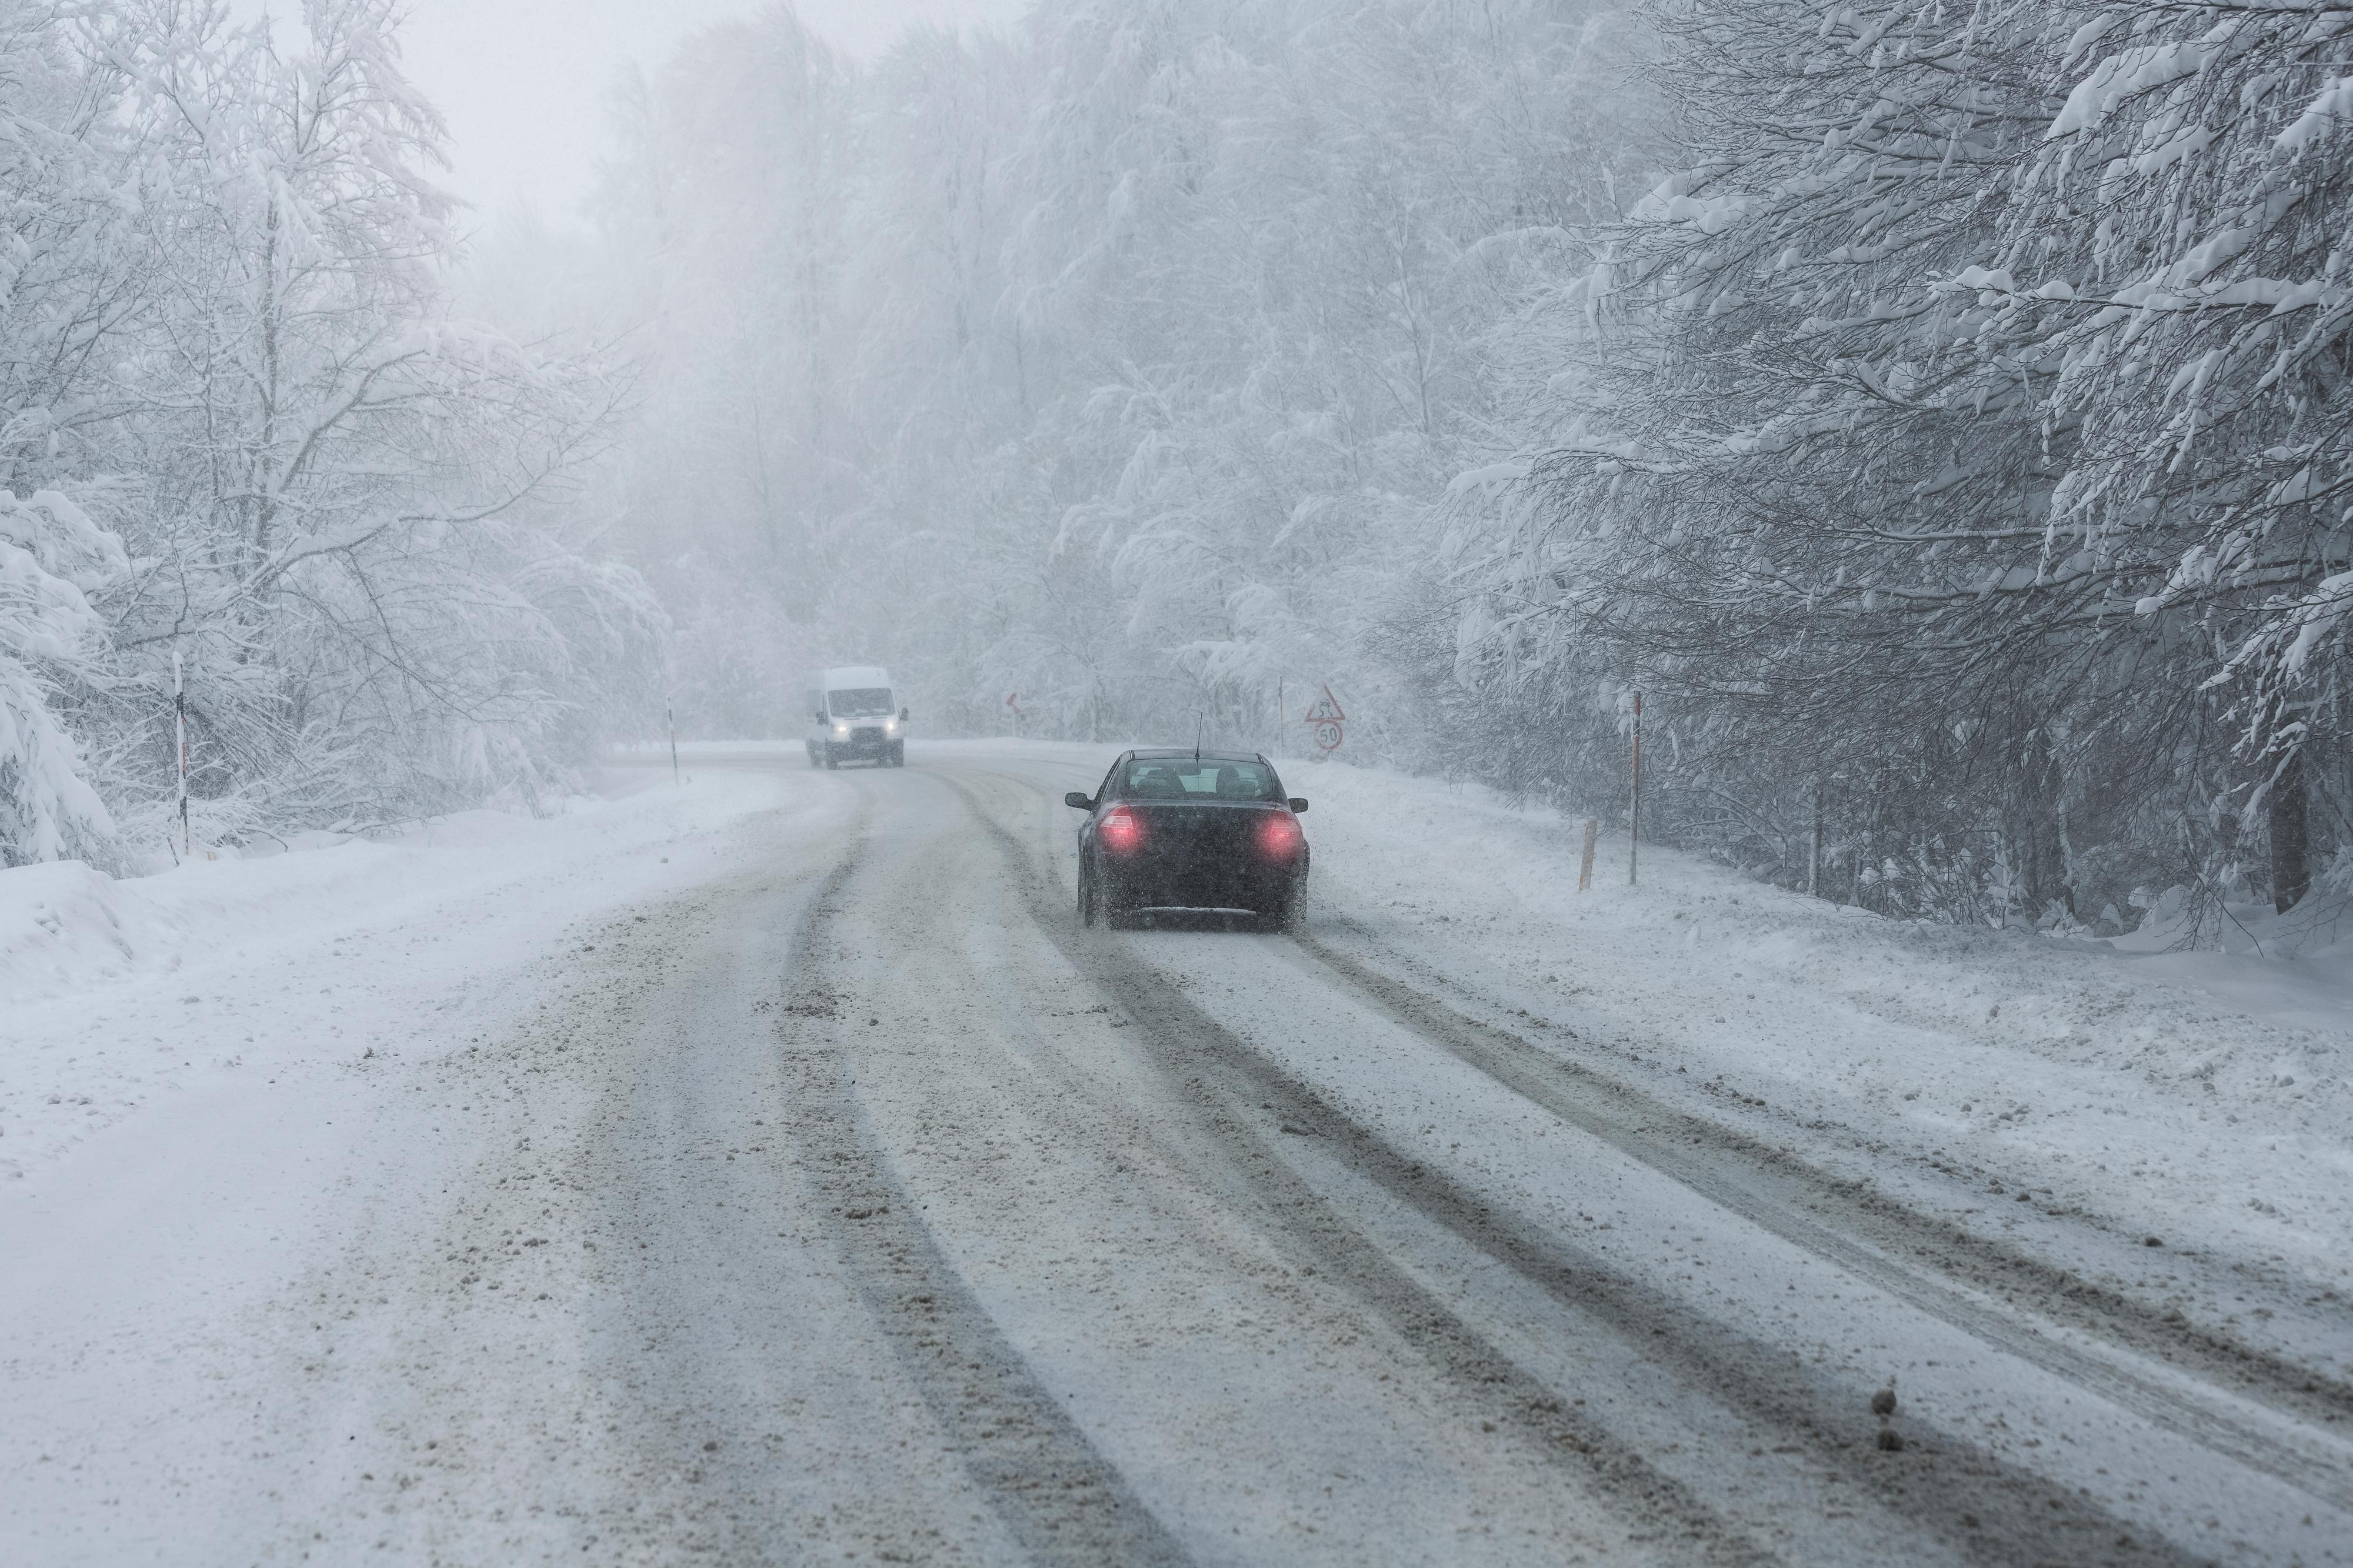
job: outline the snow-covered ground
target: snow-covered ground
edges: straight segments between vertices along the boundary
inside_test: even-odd
[[[1286,783],[1308,795],[1326,900],[1392,944],[1441,952],[1450,973],[1489,969],[1549,1001],[1531,1007],[1664,1081],[1697,1082],[1715,1116],[1744,1115],[1776,1143],[1914,1150],[1992,1185],[2022,1220],[2046,1192],[2130,1238],[2221,1249],[2278,1264],[2318,1288],[2353,1296],[2353,1090],[2346,1081],[2353,1026],[2353,952],[2335,947],[2297,960],[2046,939],[2017,932],[1907,924],[1775,889],[1653,846],[1643,849],[1640,887],[1629,887],[1624,837],[1603,838],[1591,890],[1576,891],[1580,823],[1496,803],[1482,791],[1345,766],[1293,764]]]
[[[1172,1521],[1196,1527],[1222,1484],[1119,1412],[1124,1352],[1076,1327],[1099,1289],[1137,1294],[1124,1334],[1238,1354],[1183,1279],[1114,1270],[1067,1298],[1057,1261],[1155,1205],[1257,1317],[1329,1333],[1325,1306],[1265,1285],[1249,1217],[1179,1220],[1191,1200],[1137,1187],[1117,1140],[1081,1155],[1032,1035],[1130,1078],[1139,1105],[1165,1091],[1018,906],[968,801],[1029,834],[1025,853],[1065,854],[1061,789],[1092,782],[1111,747],[920,744],[906,772],[813,773],[790,742],[691,748],[682,786],[661,766],[616,769],[614,793],[537,822],[478,812],[384,843],[327,843],[116,882],[73,865],[0,871],[0,1561],[294,1560],[312,1525],[328,1557],[385,1542],[398,1556],[533,1560],[625,1537],[640,1561],[753,1494],[703,1495],[701,1428],[764,1431],[794,1463],[741,1475],[866,1551],[922,1547],[873,1508],[878,1488],[953,1534],[972,1510],[965,1455],[916,1414],[940,1393],[905,1375],[825,1190],[769,1171],[786,1108],[771,1030],[873,1024],[852,1060],[913,1065],[856,1088],[899,1180],[927,1185],[935,1268],[970,1283],[976,1344],[1002,1331],[1050,1387],[1062,1366],[1101,1363],[1061,1394],[1122,1472],[1166,1481]],[[1770,1149],[2313,1366],[2345,1365],[2353,1135],[2342,1067],[2353,980],[2341,958],[2127,951],[2003,932],[1908,927],[1772,889],[1656,847],[1629,889],[1623,840],[1605,840],[1592,890],[1577,891],[1577,824],[1436,781],[1290,761],[1285,782],[1310,799],[1316,888],[1300,947],[1173,934],[1122,947],[1355,1119],[1497,1202],[1577,1205],[1623,1164],[1335,984],[1314,953],[1371,956],[1461,1009]],[[1399,1213],[1395,1245],[1427,1252],[1457,1311],[1538,1368],[1566,1342],[1526,1327],[1559,1308],[1487,1290],[1493,1265]],[[1014,1180],[999,1115],[1035,1124],[1020,1159],[1094,1161],[1049,1213],[957,1174],[959,1159]],[[842,953],[827,979],[875,1017],[837,1018],[836,994],[780,1001],[795,922],[834,902]],[[1939,1354],[1907,1384],[1989,1423],[2028,1406]],[[1382,1202],[1315,1139],[1296,1142],[1299,1178],[1345,1208]],[[1413,1402],[1375,1342],[1340,1356],[1366,1410]],[[1677,1289],[1642,1230],[1582,1242],[1622,1275]],[[1499,1509],[1534,1507],[1546,1472],[1525,1455],[1493,1479]],[[1201,1158],[1168,1101],[1139,1134],[1171,1140],[1143,1162]],[[827,868],[870,840],[867,892],[836,899]],[[1265,1372],[1317,1389],[1344,1338]],[[1704,1195],[1668,1191],[1651,1215],[1725,1226]],[[829,1160],[874,1154],[822,1116],[791,1135],[847,1140]],[[1823,1296],[1813,1322],[1860,1312],[1859,1343],[1880,1308]],[[1768,1237],[1758,1268],[1803,1269],[1805,1255]],[[1335,1465],[1383,1450],[1378,1435],[1335,1440]],[[955,960],[937,928],[951,907],[971,929]],[[1660,1459],[1704,1491],[1706,1464]],[[646,1492],[613,1517],[616,1486]]]
[[[202,857],[164,875],[115,881],[76,861],[0,870],[0,1180],[20,1175],[139,1110],[159,1095],[270,1080],[279,1072],[347,1067],[377,1051],[446,1051],[505,1025],[533,999],[503,987],[501,976],[609,908],[709,879],[715,836],[747,816],[781,805],[774,779],[722,770],[678,788],[629,775],[618,798],[576,800],[543,821],[483,810],[433,821],[388,842],[308,836],[287,852],[246,858]]]
[[[2353,1258],[2353,1098],[2345,1062],[2353,1036],[2353,942],[2295,959],[2046,939],[1985,930],[1904,924],[1762,885],[1652,845],[1639,889],[1627,886],[1623,837],[1604,837],[1591,890],[1577,892],[1577,820],[1497,801],[1480,789],[1345,765],[1291,762],[1291,786],[1316,795],[1320,905],[1398,944],[1432,946],[1550,996],[1551,1019],[1702,1087],[1718,1110],[1757,1100],[1784,1137],[1838,1132],[1902,1142],[2032,1193],[2064,1188],[2121,1230],[2188,1244],[2257,1247],[2324,1288],[2345,1288]],[[708,878],[712,834],[782,798],[776,777],[714,766],[678,791],[633,773],[623,798],[579,802],[544,822],[482,811],[429,824],[394,842],[311,840],[269,858],[200,861],[165,875],[116,882],[75,862],[0,871],[0,1176],[24,1173],[165,1093],[359,1059],[371,1049],[446,1049],[494,1029],[527,999],[501,991],[498,973],[603,910]],[[789,742],[685,743],[689,762],[798,754]],[[1037,746],[1093,764],[1105,748]]]

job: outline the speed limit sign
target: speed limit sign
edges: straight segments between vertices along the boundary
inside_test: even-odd
[[[1310,728],[1314,742],[1324,753],[1333,752],[1342,744],[1344,738],[1344,721],[1346,717],[1327,686],[1323,687],[1321,699],[1308,710],[1303,720]]]

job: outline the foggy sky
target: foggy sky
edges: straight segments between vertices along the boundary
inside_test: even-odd
[[[448,119],[453,165],[444,182],[479,208],[479,219],[517,202],[528,202],[544,220],[561,226],[590,189],[606,142],[603,96],[617,72],[631,62],[651,67],[681,38],[699,27],[763,11],[761,0],[413,0],[403,35],[410,74]],[[1029,0],[799,0],[798,12],[813,28],[856,58],[871,60],[913,23],[954,26],[1012,21],[1028,8]],[[280,19],[299,14],[299,0],[236,0],[239,15],[268,13]]]

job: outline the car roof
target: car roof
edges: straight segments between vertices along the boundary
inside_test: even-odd
[[[1196,751],[1191,748],[1165,748],[1161,749],[1139,749],[1128,753],[1133,759],[1150,760],[1182,758],[1208,761],[1263,763],[1264,759],[1261,754],[1205,750]]]

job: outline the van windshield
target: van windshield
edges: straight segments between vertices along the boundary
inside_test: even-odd
[[[835,689],[827,693],[828,708],[833,716],[845,718],[888,715],[892,712],[891,689],[887,688]]]

